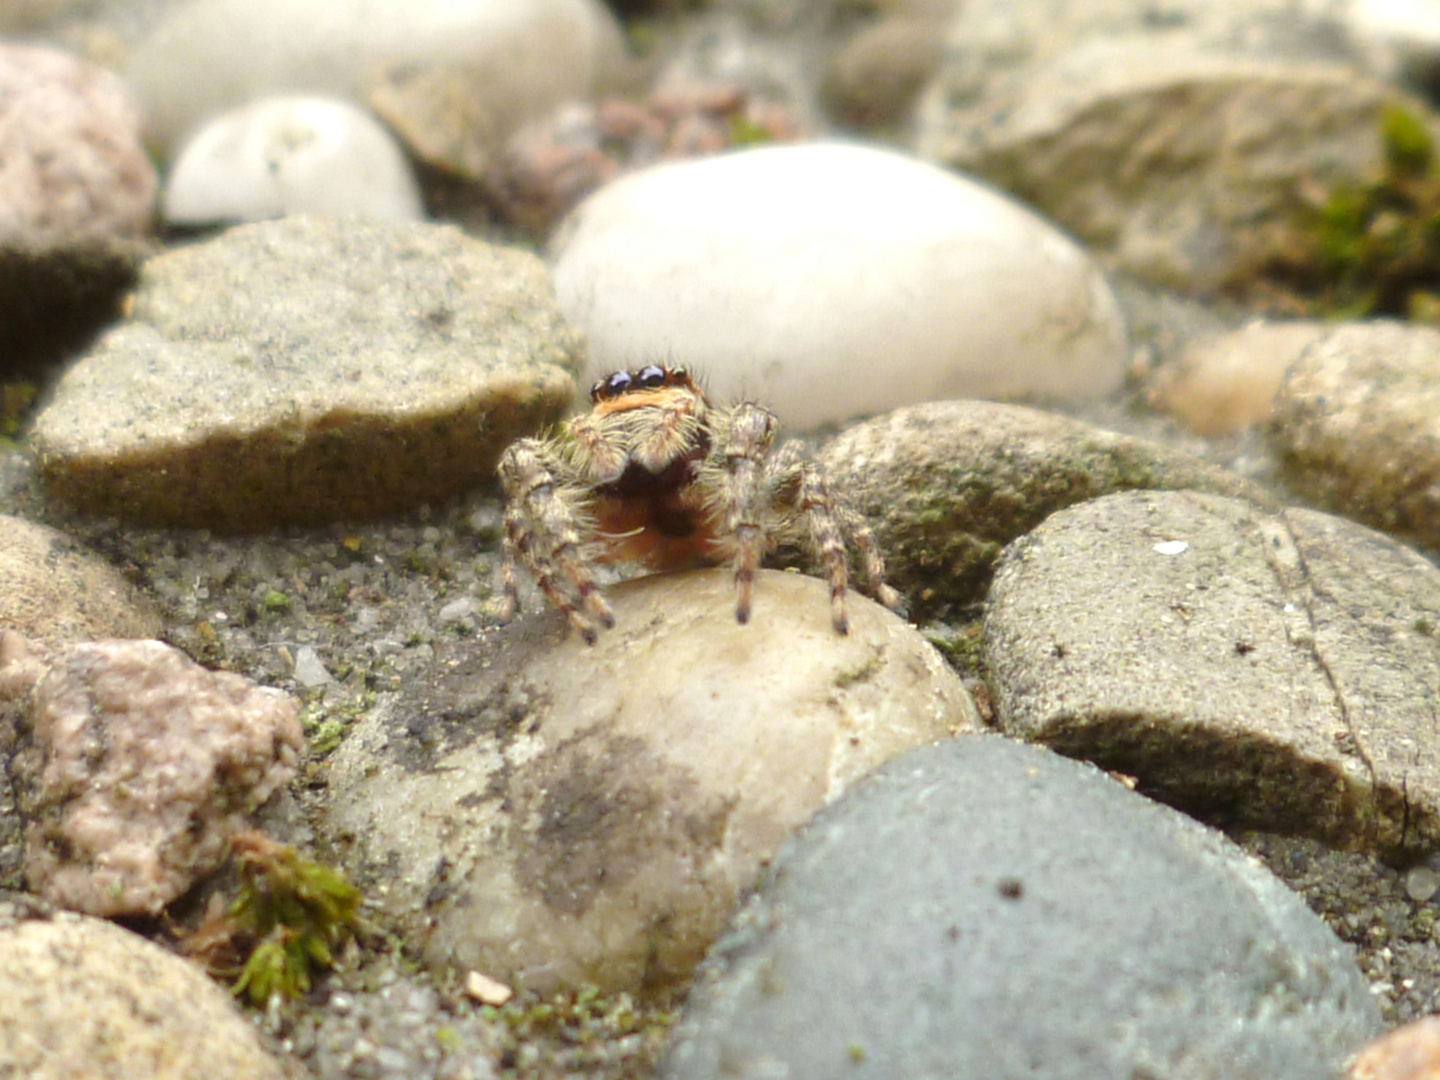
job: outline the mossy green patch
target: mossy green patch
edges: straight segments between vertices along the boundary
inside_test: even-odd
[[[1284,239],[1265,273],[1286,297],[1284,305],[1304,312],[1346,318],[1377,316],[1433,318],[1440,313],[1435,294],[1440,287],[1440,180],[1432,134],[1422,118],[1396,105],[1385,109],[1380,122],[1383,163],[1378,175],[1365,183],[1334,186],[1309,205],[1296,232]]]

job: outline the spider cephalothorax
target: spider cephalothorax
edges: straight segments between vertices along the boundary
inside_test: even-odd
[[[826,567],[831,588],[833,626],[846,634],[847,540],[863,560],[866,581],[876,598],[894,610],[900,597],[883,582],[883,561],[863,518],[830,494],[821,471],[793,441],[774,448],[779,423],[771,412],[753,403],[715,409],[684,368],[650,365],[633,372],[617,371],[591,387],[592,411],[565,424],[549,438],[523,438],[506,449],[498,467],[507,500],[502,560],[507,616],[518,606],[515,561],[524,561],[543,593],[589,643],[595,642],[598,628],[614,626],[613,616],[593,577],[594,563],[632,563],[660,572],[729,562],[735,569],[738,622],[749,621],[754,573],[763,557],[783,543],[801,546]]]

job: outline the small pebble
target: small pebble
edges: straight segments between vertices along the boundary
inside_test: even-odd
[[[1428,866],[1421,865],[1413,868],[1404,876],[1404,884],[1407,895],[1415,902],[1422,903],[1429,901],[1440,889],[1440,874]]]

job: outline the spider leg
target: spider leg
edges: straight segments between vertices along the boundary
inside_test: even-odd
[[[848,504],[842,502],[831,505],[839,520],[844,533],[848,536],[864,566],[866,581],[874,598],[890,610],[903,614],[904,605],[900,594],[893,588],[886,584],[884,579],[886,570],[883,556],[863,515]]]
[[[770,511],[769,472],[764,463],[772,445],[778,424],[773,414],[755,405],[742,404],[734,412],[711,456],[719,468],[718,501],[723,511],[722,521],[723,533],[733,541],[733,569],[737,593],[736,618],[740,624],[748,623],[751,611],[754,575],[770,541],[765,526]]]
[[[832,625],[839,634],[849,634],[845,597],[849,576],[845,536],[835,502],[831,498],[824,475],[818,466],[805,458],[800,443],[790,442],[784,445],[771,463],[777,501],[794,507],[803,529],[802,542],[812,555],[825,567],[830,585]]]
[[[543,444],[527,438],[509,446],[500,460],[499,474],[508,499],[504,521],[505,533],[502,545],[502,579],[506,593],[501,613],[509,617],[518,607],[518,588],[515,576],[516,560],[523,562],[550,603],[563,612],[587,643],[594,644],[597,637],[596,625],[613,628],[614,617],[581,553],[581,521],[572,506],[559,494],[557,482],[547,462]],[[578,606],[560,582],[568,584],[579,598]]]

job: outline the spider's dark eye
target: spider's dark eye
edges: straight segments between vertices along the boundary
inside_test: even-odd
[[[606,397],[611,397],[621,395],[631,387],[634,378],[627,372],[622,371],[611,374],[604,383]]]
[[[668,370],[668,379],[671,384],[682,384],[689,381],[688,371],[683,367],[676,367]]]
[[[593,383],[589,391],[592,402],[598,402],[606,396],[606,384],[605,380],[600,380]]]
[[[656,388],[664,386],[666,381],[666,374],[664,369],[653,364],[640,370],[636,376],[639,385],[645,388]]]

